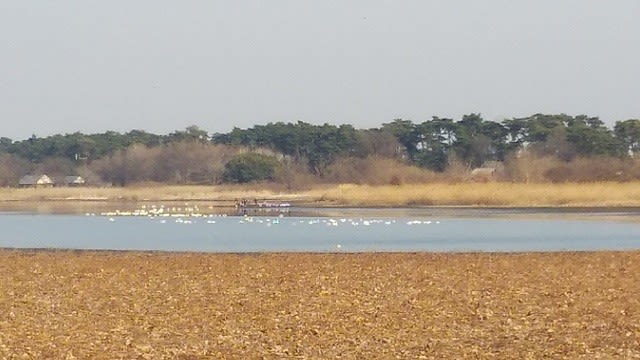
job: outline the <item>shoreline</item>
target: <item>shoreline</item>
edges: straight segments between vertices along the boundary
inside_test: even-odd
[[[222,257],[229,256],[244,257],[267,256],[301,256],[305,257],[340,256],[346,257],[373,256],[497,256],[513,256],[578,255],[630,254],[640,253],[640,249],[604,250],[570,250],[548,251],[543,250],[537,251],[422,251],[413,250],[409,251],[283,251],[230,251],[226,252],[208,251],[196,251],[148,250],[89,249],[61,248],[49,248],[45,247],[37,248],[0,247],[0,255],[13,253],[18,255],[25,254],[49,253],[53,255],[58,254],[99,255],[97,254],[132,256],[144,255],[157,256],[185,256]]]
[[[502,183],[490,182],[486,183],[435,183],[392,186],[393,185],[374,186],[349,184],[316,186],[308,190],[292,191],[278,190],[268,186],[260,187],[256,185],[238,186],[158,186],[114,188],[50,188],[44,189],[22,188],[0,188],[0,204],[16,204],[33,202],[59,204],[64,203],[106,204],[119,203],[152,203],[191,202],[206,203],[213,207],[232,207],[237,200],[248,199],[289,203],[293,206],[307,208],[342,208],[423,208],[446,207],[472,208],[640,208],[640,182],[619,183],[614,182],[545,184]]]

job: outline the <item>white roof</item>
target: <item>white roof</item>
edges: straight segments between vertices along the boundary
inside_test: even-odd
[[[53,181],[46,175],[26,175],[21,178],[19,182],[19,185],[38,185],[53,184]]]
[[[83,184],[85,183],[85,179],[83,177],[79,176],[66,176],[64,180],[66,184]]]

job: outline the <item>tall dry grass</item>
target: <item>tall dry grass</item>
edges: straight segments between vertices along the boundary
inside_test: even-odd
[[[349,184],[335,185],[316,185],[310,190],[290,191],[279,185],[266,186],[263,184],[227,186],[154,186],[115,188],[67,188],[33,189],[0,188],[0,201],[76,201],[87,200],[110,201],[229,201],[242,198],[275,199],[316,205],[361,206],[508,206],[536,207],[545,206],[640,206],[640,182],[628,182],[560,183],[537,183],[533,184],[498,182],[486,183],[441,183],[419,184],[383,185],[378,186]]]
[[[353,206],[415,206],[422,205],[445,206],[518,206],[529,207],[552,206],[640,206],[640,182],[619,183],[615,182],[544,184],[534,184],[491,182],[487,183],[456,183],[410,184],[395,186],[341,185],[328,189],[309,192],[310,197],[334,204]]]
[[[136,186],[122,187],[93,187],[71,188],[66,187],[37,189],[29,188],[0,188],[0,201],[83,201],[87,200],[98,201],[193,201],[197,200],[224,201],[230,201],[243,198],[276,199],[305,198],[294,193],[288,193],[275,186],[269,187],[255,185],[251,186],[234,186],[230,185],[216,186],[175,185],[171,186],[148,183]]]

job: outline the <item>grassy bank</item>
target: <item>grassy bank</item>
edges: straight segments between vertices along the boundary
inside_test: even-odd
[[[433,184],[392,186],[379,186],[343,185],[328,189],[308,192],[326,201],[344,205],[365,206],[369,205],[380,206],[414,206],[423,205],[446,206],[452,205],[467,206],[520,206],[524,207],[553,206],[640,206],[640,182],[620,183],[613,182],[593,183],[535,184],[513,183],[490,183]]]
[[[294,254],[237,255],[5,251],[0,252],[0,358],[41,359],[104,359],[125,358],[158,359],[251,359],[255,358],[346,359],[442,359],[635,358],[640,356],[640,252],[593,253],[489,254]]]
[[[0,201],[216,201],[233,203],[234,199],[250,199],[254,198],[265,199],[294,199],[305,200],[304,195],[299,193],[291,193],[253,186],[169,186],[152,186],[106,187],[89,187],[71,188],[67,187],[34,189],[35,188],[0,188]]]
[[[640,182],[619,182],[543,184],[504,183],[488,182],[490,183],[457,183],[409,184],[397,186],[335,185],[318,186],[310,190],[300,191],[287,191],[257,185],[247,186],[156,186],[116,188],[72,188],[28,189],[0,188],[0,201],[179,201],[209,201],[229,205],[236,199],[269,199],[296,202],[300,204],[323,206],[420,206],[424,205],[441,206],[602,206],[640,206]]]

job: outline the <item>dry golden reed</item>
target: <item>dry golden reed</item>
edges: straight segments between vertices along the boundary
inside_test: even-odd
[[[0,201],[80,201],[84,200],[113,201],[230,201],[236,199],[270,199],[295,202],[307,205],[370,206],[516,206],[529,207],[552,206],[640,206],[640,182],[547,183],[519,183],[501,182],[467,183],[443,183],[380,185],[375,186],[350,184],[332,185],[315,185],[312,190],[296,191],[287,191],[274,185],[222,186],[139,186],[135,187],[23,189],[7,188],[0,189]]]
[[[36,189],[30,188],[0,188],[0,201],[35,201],[39,200],[58,201],[81,201],[85,200],[108,201],[165,201],[216,200],[229,201],[242,198],[277,198],[286,199],[298,196],[294,193],[288,193],[270,189],[270,187],[250,185],[244,186],[230,186],[170,185],[143,184],[138,186],[118,187],[49,188]]]
[[[364,206],[415,206],[422,205],[445,206],[587,206],[640,206],[640,182],[624,183],[609,182],[595,183],[533,184],[490,182],[487,183],[458,183],[410,184],[395,186],[340,185],[329,189],[315,191],[308,193],[313,197],[341,205]]]

